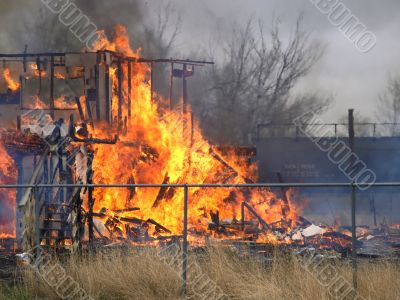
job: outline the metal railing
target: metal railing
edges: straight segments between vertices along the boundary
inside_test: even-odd
[[[357,187],[400,187],[400,182],[389,182],[359,183],[352,182],[344,183],[334,183],[264,183],[242,184],[14,184],[0,185],[0,189],[13,189],[36,188],[75,188],[79,187],[86,188],[159,188],[163,187],[180,188],[184,188],[183,207],[183,248],[182,260],[182,290],[183,294],[186,294],[187,282],[187,269],[188,247],[188,220],[189,198],[189,189],[192,188],[301,188],[322,188],[347,188],[351,189],[349,198],[354,202],[356,195]],[[353,272],[353,282],[356,282],[357,275],[356,256],[356,237],[353,236],[352,250]],[[352,219],[352,232],[355,233],[356,224],[355,219]],[[356,289],[356,284],[354,284],[354,289]],[[353,214],[354,207],[352,207],[352,212]]]
[[[323,133],[325,137],[346,137],[348,132],[348,123],[303,123],[299,124],[289,123],[270,123],[266,124],[257,124],[256,136],[257,140],[268,137],[294,137],[296,138],[304,136],[299,127],[306,128],[308,133],[312,135],[313,133],[317,137]],[[387,137],[400,136],[400,123],[378,123],[363,122],[359,123],[355,123],[354,126],[357,132],[357,136],[362,137]],[[331,133],[330,136],[326,133]]]

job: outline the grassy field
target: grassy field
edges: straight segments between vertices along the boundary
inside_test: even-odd
[[[321,284],[332,280],[321,275],[322,265],[315,264],[305,267],[301,260],[278,253],[270,260],[262,260],[249,255],[240,254],[225,248],[213,247],[205,251],[191,253],[188,259],[188,299],[331,299],[336,299],[332,294],[332,287]],[[180,275],[181,269],[180,260],[175,258],[173,253],[161,253],[154,251],[119,251],[89,257],[71,258],[62,264],[66,271],[89,295],[95,299],[180,299],[181,285]],[[398,263],[378,261],[364,261],[359,264],[358,285],[360,293],[365,299],[400,299],[400,268]],[[26,270],[22,272],[23,282],[16,285],[0,286],[0,299],[59,299],[53,288],[43,282],[39,276],[33,272]],[[328,261],[329,266],[333,267],[329,276],[339,278],[350,286],[351,280],[351,267],[348,261]]]

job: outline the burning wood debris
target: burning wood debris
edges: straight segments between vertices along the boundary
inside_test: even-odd
[[[178,111],[172,107],[166,108],[166,100],[152,92],[149,61],[141,60],[139,51],[130,49],[126,28],[117,25],[113,40],[99,43],[106,46],[91,56],[87,55],[93,63],[81,63],[83,56],[73,54],[60,58],[51,57],[53,65],[46,67],[49,61],[29,64],[24,79],[58,80],[75,79],[87,75],[84,96],[74,97],[74,106],[62,104],[68,98],[64,95],[54,96],[54,89],[50,102],[39,92],[31,98],[31,108],[45,111],[38,120],[32,112],[19,118],[18,131],[3,130],[1,136],[0,159],[6,161],[0,165],[1,183],[14,183],[17,165],[22,169],[21,155],[30,156],[33,160],[31,184],[79,183],[121,184],[149,183],[172,184],[195,183],[220,183],[239,184],[257,182],[257,166],[249,161],[252,152],[214,146],[205,140],[196,122],[188,122],[191,108],[184,102]],[[14,191],[1,198],[15,216],[15,206],[20,206],[23,219],[21,232],[22,248],[30,248],[38,241],[42,246],[79,248],[89,240],[105,245],[121,242],[134,244],[147,243],[163,243],[180,240],[183,227],[183,189],[164,186],[160,188],[90,188],[26,189],[18,199]],[[207,239],[262,244],[315,247],[345,253],[350,250],[351,240],[347,231],[336,231],[331,228],[314,225],[301,216],[301,207],[291,199],[292,190],[282,190],[281,196],[269,189],[231,188],[191,188],[189,192],[189,222],[190,242],[195,245],[203,245]],[[16,82],[17,77],[8,68],[3,71],[3,81],[12,93],[23,92],[23,85]],[[41,208],[34,222],[39,223],[40,239],[34,240],[32,220],[26,216],[32,212],[31,203],[38,203]],[[64,116],[57,119],[54,111],[56,107],[73,111],[69,121]],[[16,220],[8,231],[1,227],[0,237],[16,237]],[[359,242],[374,240],[377,235],[369,229],[359,235]],[[56,71],[60,66],[65,66],[69,72]],[[104,78],[105,84],[101,89],[98,78]],[[187,61],[179,61],[186,68]]]

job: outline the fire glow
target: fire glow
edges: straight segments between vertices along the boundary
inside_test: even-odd
[[[234,154],[220,153],[205,140],[196,121],[193,130],[186,128],[184,119],[189,120],[189,114],[183,117],[180,111],[163,111],[160,115],[158,102],[152,100],[149,77],[150,68],[146,65],[136,64],[133,70],[131,104],[132,117],[126,135],[121,137],[117,145],[95,145],[94,166],[94,182],[103,184],[120,183],[228,183],[239,184],[257,180],[256,167],[246,164],[246,160]],[[291,201],[287,203],[272,192],[264,190],[241,190],[237,188],[215,189],[191,189],[189,193],[189,223],[192,231],[206,232],[211,212],[219,212],[220,219],[240,219],[241,202],[247,201],[267,223],[272,223],[284,220],[290,227],[298,222],[298,209]],[[180,234],[183,226],[183,189],[137,189],[133,190],[110,188],[112,189],[96,189],[94,193],[95,203],[95,210],[107,209],[112,211],[121,210],[131,207],[138,207],[141,209],[128,214],[139,218],[156,220],[175,234]],[[113,41],[101,41],[107,50],[115,51],[128,56],[139,57],[140,50],[134,51],[130,48],[126,29],[122,26],[117,26]],[[113,98],[113,115],[117,115],[118,97]],[[118,82],[115,72],[112,72],[114,90],[118,90]],[[126,77],[123,82],[124,95],[128,93],[128,83]],[[127,115],[127,97],[124,97],[123,115]],[[133,141],[139,142],[140,148],[128,146]],[[95,134],[105,134],[104,130]],[[159,95],[160,102],[165,101]],[[221,163],[222,159],[226,164]]]
[[[194,184],[216,184],[220,183],[239,184],[257,182],[257,166],[248,162],[250,158],[241,156],[231,150],[223,151],[212,145],[203,137],[199,124],[191,119],[190,106],[184,116],[181,106],[174,110],[166,109],[163,104],[167,102],[161,95],[154,95],[152,100],[150,76],[151,69],[149,65],[138,63],[133,65],[131,84],[131,117],[128,119],[128,79],[125,75],[122,82],[122,119],[127,118],[127,125],[116,144],[93,144],[94,158],[93,165],[94,175],[93,182],[97,184],[133,183]],[[234,238],[242,238],[246,230],[223,234],[218,230],[210,230],[210,221],[236,223],[241,217],[242,203],[246,203],[266,224],[277,224],[282,232],[289,232],[298,225],[300,209],[291,200],[291,191],[286,191],[284,196],[280,197],[268,189],[216,188],[190,188],[189,193],[189,231],[192,235],[191,240],[202,243],[204,236],[211,236],[217,239]],[[168,234],[181,235],[183,228],[183,189],[163,188],[136,188],[132,189],[110,188],[95,188],[94,193],[94,211],[109,231],[107,235],[111,238],[119,237],[128,238],[129,224],[124,222],[123,218],[133,218],[144,220],[156,226],[154,232],[149,231],[150,236],[156,237],[160,235],[160,224]],[[112,41],[105,40],[99,41],[99,45],[107,45],[100,50],[109,50],[129,57],[140,58],[140,49],[132,50],[125,26],[117,25]],[[290,241],[281,240],[270,231],[255,231],[245,237],[262,242],[285,243]],[[110,74],[114,90],[111,109],[113,117],[118,115],[118,75],[115,68],[111,65]],[[104,124],[97,123],[88,128],[91,136],[102,137],[112,136],[116,129]],[[9,174],[12,163],[3,147],[2,159],[0,170],[1,174]],[[48,105],[38,96],[33,96],[29,109],[46,109]],[[30,71],[35,76],[47,76],[47,71],[38,70],[36,64],[30,64]],[[257,216],[247,215],[247,226],[259,227]],[[66,108],[65,96],[55,99],[55,108]],[[15,192],[7,197],[15,216]],[[127,75],[128,67],[123,64],[123,73]],[[15,231],[15,223],[11,232]],[[61,75],[55,78],[63,79]],[[81,97],[81,102],[87,101]]]
[[[15,230],[16,226],[15,222],[16,196],[16,191],[12,189],[0,189],[0,239],[5,238],[15,237]],[[0,142],[0,184],[15,184],[16,180],[17,174],[16,168],[13,160],[8,154],[3,144]]]
[[[3,76],[8,87],[12,92],[15,92],[19,90],[21,85],[12,78],[10,69],[6,68],[3,72]]]

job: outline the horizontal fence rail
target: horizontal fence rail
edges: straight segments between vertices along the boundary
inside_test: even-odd
[[[331,188],[346,187],[350,188],[355,187],[400,187],[400,182],[386,182],[364,183],[354,183],[348,182],[350,183],[265,183],[243,184],[0,184],[0,188],[10,189],[29,188],[46,188],[69,187],[73,188],[76,187],[99,188],[132,188],[136,187],[141,188],[150,188],[165,187],[184,188],[186,187],[191,188],[231,188],[235,187],[240,188],[274,188],[297,187],[311,188],[324,187]]]
[[[255,134],[257,140],[273,137],[303,137],[305,136],[301,129],[306,129],[309,135],[319,137],[323,133],[325,137],[343,137],[343,138],[347,137],[348,123],[274,123],[270,123],[266,124],[258,124]],[[360,135],[359,137],[400,137],[400,123],[380,123],[362,122],[360,123],[353,123]],[[328,129],[332,130],[330,135],[328,136]],[[324,130],[320,129],[324,128]]]

